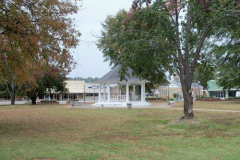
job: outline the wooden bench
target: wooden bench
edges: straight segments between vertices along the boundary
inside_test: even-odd
[[[102,110],[104,107],[105,106],[114,106],[114,108],[115,110],[117,105],[123,105],[119,103],[114,103],[108,104],[104,103],[100,103],[97,105],[101,107]]]

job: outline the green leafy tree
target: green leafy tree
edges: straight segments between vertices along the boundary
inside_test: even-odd
[[[239,12],[239,3],[233,0],[221,1],[186,0],[157,0],[153,2],[146,0],[134,0],[132,8],[129,12],[121,11],[114,17],[108,17],[103,25],[102,36],[98,42],[98,46],[103,52],[106,60],[110,60],[111,65],[121,64],[123,69],[121,73],[124,74],[124,70],[128,66],[132,68],[135,74],[154,82],[159,82],[165,75],[165,71],[178,74],[181,82],[184,100],[184,115],[182,118],[194,119],[193,106],[193,100],[191,86],[193,79],[193,75],[202,54],[210,50],[206,47],[213,42],[213,36],[218,36],[220,30],[225,27],[229,20],[233,20],[239,19],[238,10]]]
[[[238,51],[238,53],[230,52],[232,53],[227,53],[220,57],[218,62],[219,64],[219,73],[217,74],[218,78],[218,84],[224,88],[225,89],[229,90],[233,88],[236,88],[238,91],[240,87],[240,55]]]
[[[224,88],[225,89],[230,90],[231,88],[235,88],[239,89],[240,87],[240,26],[239,28],[240,24],[239,18],[237,19],[231,19],[228,24],[225,24],[225,27],[220,30],[218,34],[222,36],[217,37],[219,42],[220,41],[222,42],[219,44],[215,44],[212,51],[216,57],[217,61],[218,75],[217,73],[218,84]],[[240,16],[240,14],[238,11],[238,15]]]
[[[205,88],[203,89],[208,89],[208,85],[207,83],[208,81],[213,79],[215,78],[216,66],[216,65],[212,59],[202,59],[204,60],[200,60],[200,62],[196,67],[196,69],[193,76],[193,82],[199,83],[200,81],[200,84]]]
[[[151,36],[153,35],[157,35],[153,29],[151,30],[152,25],[145,25],[146,28],[141,30],[141,23],[146,17],[138,21],[138,20],[133,22],[136,28],[131,28],[131,30],[129,26],[126,26],[127,20],[131,17],[132,13],[128,13],[124,10],[120,10],[116,16],[108,16],[103,25],[104,30],[102,32],[102,37],[97,44],[100,49],[102,49],[106,61],[110,59],[110,65],[114,65],[121,64],[123,70],[120,70],[122,78],[126,77],[125,76],[127,66],[128,67],[132,68],[135,74],[141,78],[150,79],[153,84],[167,83],[165,72],[169,70],[171,65],[168,59],[172,57],[163,53],[162,56],[158,56],[162,50],[156,46],[154,39],[160,38]],[[152,15],[149,15],[147,18],[154,20]],[[156,27],[159,22],[155,19]],[[151,33],[147,33],[149,29]],[[141,37],[141,39],[138,38]]]

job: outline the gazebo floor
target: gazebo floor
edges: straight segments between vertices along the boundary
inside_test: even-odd
[[[136,101],[122,102],[113,101],[109,102],[98,102],[92,105],[95,106],[99,106],[103,105],[103,106],[118,107],[127,107],[127,103],[131,103],[133,107],[134,106],[138,106],[136,107],[145,106],[150,106],[151,104],[151,103],[144,101],[145,102],[140,101]]]

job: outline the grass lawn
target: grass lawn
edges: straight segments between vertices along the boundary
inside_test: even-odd
[[[6,160],[11,159],[112,159],[180,159],[225,159],[240,160],[240,113],[212,112],[195,111],[196,120],[192,121],[178,121],[178,118],[182,115],[182,111],[178,110],[158,109],[94,109],[96,110],[61,108],[65,106],[46,106],[42,105],[35,108],[27,106],[21,106],[20,109],[13,109],[9,106],[0,109],[0,159]],[[229,103],[225,103],[227,108]]]
[[[207,101],[209,102],[205,101],[194,101],[194,108],[197,109],[209,109],[226,110],[236,110],[240,111],[240,101]],[[183,108],[183,102],[177,102],[176,104],[175,102],[175,107],[179,108]]]

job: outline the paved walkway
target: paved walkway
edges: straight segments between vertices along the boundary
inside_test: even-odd
[[[193,111],[205,111],[210,112],[208,111],[213,112],[231,112],[236,113],[236,112],[240,113],[240,111],[238,110],[223,110],[209,109],[193,109]],[[166,109],[179,110],[184,110],[181,108],[163,108]]]
[[[7,102],[7,100],[5,101],[6,100],[2,101],[1,99],[0,104],[1,105],[10,105],[11,103],[12,102],[8,100]],[[15,104],[24,104],[28,101],[15,101]]]

